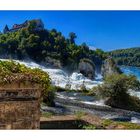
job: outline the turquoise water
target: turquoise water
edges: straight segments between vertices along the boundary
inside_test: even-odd
[[[131,75],[135,75],[140,81],[140,67],[130,67],[126,66],[122,66],[120,67],[123,72],[128,75],[133,74]]]

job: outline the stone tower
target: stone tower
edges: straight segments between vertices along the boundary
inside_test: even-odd
[[[3,33],[5,33],[9,32],[9,29],[7,25],[6,25],[3,31]]]

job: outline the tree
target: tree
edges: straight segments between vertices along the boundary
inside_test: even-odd
[[[36,27],[36,23],[37,24],[35,20],[33,20],[29,22],[28,27],[27,27],[29,32],[32,33]]]
[[[140,67],[140,47],[135,48],[123,49],[122,49],[109,52],[108,54],[112,56],[118,65],[121,65],[134,66]]]
[[[81,45],[81,49],[82,48],[84,52],[88,52],[89,50],[89,48],[86,43],[82,43]]]
[[[62,64],[63,66],[67,66],[72,69],[70,70],[76,69],[80,59],[85,58],[89,59],[93,61],[97,64],[102,63],[102,55],[99,53],[92,50],[84,43],[81,45],[77,45],[75,42],[76,37],[77,37],[75,33],[73,32],[70,33],[68,38],[65,38],[63,34],[55,29],[49,30],[46,29],[42,30],[36,30],[37,26],[37,22],[33,20],[29,22],[28,26],[14,32],[8,32],[4,34],[0,34],[0,55],[3,56],[7,58],[10,56],[10,58],[14,58],[23,59],[27,57],[32,59],[37,62],[47,61],[46,60],[46,58],[49,57],[54,59],[58,59]]]
[[[69,34],[69,38],[70,44],[75,44],[75,38],[77,38],[76,34],[74,32],[70,32]]]

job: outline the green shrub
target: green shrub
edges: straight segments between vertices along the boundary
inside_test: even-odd
[[[0,61],[0,84],[9,84],[13,82],[19,83],[22,82],[22,83],[28,81],[32,83],[40,84],[42,91],[43,102],[44,100],[46,104],[53,105],[54,93],[54,89],[51,85],[51,82],[49,76],[46,72],[44,72],[40,69],[36,68],[34,69],[28,68],[24,65],[22,65],[13,61]]]
[[[84,125],[82,128],[83,129],[90,130],[94,130],[98,128],[94,125],[90,125],[92,124],[88,125]]]
[[[44,117],[49,118],[53,116],[53,113],[49,112],[43,112],[41,115]]]
[[[86,115],[86,113],[82,111],[76,111],[75,114],[77,120],[80,120],[82,117]]]
[[[47,104],[45,105],[51,106],[55,106],[54,100],[55,96],[55,92],[56,90],[54,86],[49,86],[49,87],[45,89],[44,95],[43,98],[43,102]]]
[[[136,124],[128,122],[124,122],[114,121],[107,119],[105,120],[103,120],[101,124],[104,129],[106,128],[110,128],[110,126],[114,126],[117,130],[119,127],[120,126],[121,126],[123,130],[124,129],[140,129],[140,125],[138,124]]]
[[[106,99],[106,104],[111,106],[114,107],[125,109],[136,111],[139,111],[140,113],[140,100],[136,97],[130,96],[130,95],[128,91],[131,89],[135,90],[139,88],[140,84],[140,82],[135,78],[137,77],[130,75],[131,76],[127,76],[122,74],[114,74],[106,77],[104,83],[101,85],[92,89],[92,92],[97,94],[100,98],[102,98]]]

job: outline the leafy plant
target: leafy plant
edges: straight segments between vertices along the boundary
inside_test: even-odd
[[[131,89],[135,90],[140,88],[140,82],[135,78],[137,77],[130,75],[131,76],[127,76],[123,74],[113,74],[106,77],[103,84],[93,88],[92,91],[92,93],[97,95],[101,98],[103,98],[107,101],[104,102],[108,105],[113,106],[111,107],[116,107],[120,108],[127,109],[135,111],[139,111],[140,113],[140,100],[136,97],[130,96],[129,91],[129,89]]]
[[[86,115],[86,113],[82,111],[76,111],[75,113],[76,119],[80,120],[82,117]]]
[[[48,74],[40,69],[36,68],[34,69],[28,68],[24,65],[22,65],[13,61],[0,61],[0,84],[6,85],[4,84],[10,84],[14,82],[17,83],[23,83],[27,81],[33,83],[39,84],[41,86],[42,92],[43,102],[44,100],[47,104],[52,105],[53,103],[54,95],[54,91],[52,86],[51,85],[51,81]]]
[[[83,129],[90,130],[94,130],[98,128],[94,125],[90,125],[92,124],[88,125],[84,125],[82,128]]]
[[[49,118],[53,116],[53,113],[49,112],[43,112],[42,115],[44,117]]]

